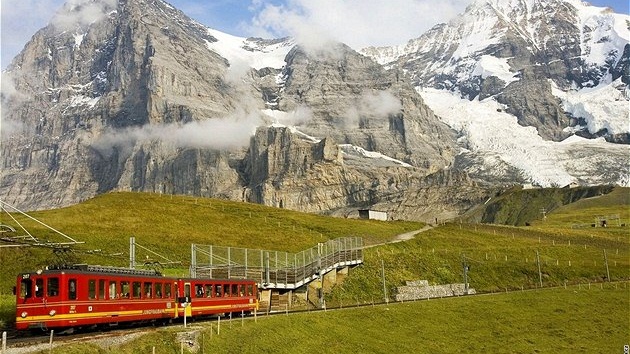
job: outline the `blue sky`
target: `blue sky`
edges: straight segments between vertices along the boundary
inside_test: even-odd
[[[461,12],[473,0],[390,0],[386,1],[378,0],[167,0],[171,4],[206,26],[234,35],[245,36],[275,37],[289,35],[307,37],[332,36],[356,49],[371,45],[390,45],[401,44],[420,35],[424,31],[440,22],[444,22]],[[1,0],[0,44],[1,67],[5,68],[11,60],[23,47],[35,32],[46,25],[65,0]],[[618,13],[629,13],[628,0],[598,0],[589,2],[596,6],[611,7]],[[67,0],[76,2],[81,0]]]

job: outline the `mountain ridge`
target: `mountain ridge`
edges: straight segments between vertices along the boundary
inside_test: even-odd
[[[550,144],[580,131],[580,127],[601,125],[607,140],[616,123],[566,115],[566,104],[573,104],[572,112],[589,109],[575,95],[559,101],[563,86],[551,84],[544,71],[529,64],[533,55],[510,58],[505,54],[527,52],[512,44],[496,42],[493,48],[508,51],[498,57],[485,52],[459,66],[473,76],[446,84],[450,74],[444,72],[434,77],[438,92],[418,84],[425,74],[449,61],[457,51],[453,46],[424,67],[418,60],[384,66],[340,43],[320,51],[304,48],[289,38],[267,40],[235,37],[204,27],[162,0],[119,0],[113,9],[113,0],[85,0],[82,7],[66,8],[63,23],[73,28],[57,33],[49,26],[38,32],[4,74],[14,82],[13,91],[3,90],[3,123],[9,122],[13,129],[2,129],[2,170],[0,174],[0,194],[4,200],[29,210],[68,205],[114,189],[209,196],[343,216],[356,207],[375,207],[389,211],[392,217],[431,221],[436,215],[454,217],[506,185],[533,183],[544,185],[630,183],[622,157],[629,152],[625,144],[612,148],[584,143],[579,149]],[[475,108],[488,122],[454,119],[467,116],[462,101],[449,101],[453,86]],[[512,146],[470,129],[489,131],[487,123],[515,132]],[[523,138],[540,146],[517,161],[504,155],[518,150]],[[440,25],[421,38],[456,33],[446,25]],[[534,155],[542,153],[549,156],[542,165],[551,171],[536,171]],[[611,165],[601,171],[587,150],[597,146],[597,158]],[[441,49],[428,42],[412,48],[436,54]],[[92,23],[81,23],[85,9],[92,9]],[[514,115],[521,127],[505,127]],[[573,118],[577,128],[566,130]],[[515,62],[525,69],[512,70]],[[509,139],[511,134],[497,130]]]

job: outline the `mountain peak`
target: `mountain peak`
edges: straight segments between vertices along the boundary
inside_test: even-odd
[[[55,15],[50,23],[60,31],[74,30],[80,28],[84,28],[105,18],[117,10],[118,4],[118,0],[68,0]]]
[[[206,28],[162,0],[70,0],[47,27],[39,31],[18,55],[8,73],[15,85],[14,95],[1,95],[3,112],[0,196],[13,204],[28,208],[61,207],[115,189],[198,195],[251,201],[309,211],[381,205],[398,210],[435,200],[437,193],[446,205],[449,210],[465,207],[484,194],[483,187],[527,181],[545,185],[563,185],[571,181],[628,184],[620,166],[627,159],[627,145],[578,138],[557,142],[570,134],[616,137],[624,143],[624,131],[617,122],[619,105],[627,111],[627,100],[620,96],[618,86],[629,81],[630,46],[620,46],[616,16],[578,9],[569,1],[487,1],[473,3],[462,17],[438,26],[390,53],[391,61],[385,67],[339,43],[320,52],[297,46],[291,39],[240,38]],[[464,181],[454,201],[445,176],[461,176],[450,181]],[[606,119],[592,108],[596,101],[605,101]],[[288,129],[266,127],[271,120],[292,126]],[[593,147],[607,153],[592,155]],[[603,160],[607,169],[600,172]]]

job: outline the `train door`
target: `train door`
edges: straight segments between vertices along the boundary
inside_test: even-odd
[[[189,300],[188,301],[187,305],[184,309],[185,313],[185,316],[189,317],[192,316],[192,301],[191,292],[191,283],[187,282],[188,283],[184,283],[184,297]]]
[[[30,302],[34,295],[34,280],[31,276],[31,274],[22,274],[21,278],[19,282],[18,287],[16,294],[17,298],[17,304],[24,304]]]
[[[36,275],[28,274],[23,274],[19,285],[18,302],[16,303],[39,303],[44,302],[45,294],[44,281],[45,281],[44,277]]]

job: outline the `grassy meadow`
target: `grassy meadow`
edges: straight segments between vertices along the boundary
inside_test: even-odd
[[[129,237],[134,236],[137,244],[173,261],[183,262],[180,269],[166,270],[178,274],[187,274],[191,257],[190,244],[215,245],[296,252],[312,247],[318,243],[337,238],[351,236],[363,237],[366,244],[383,242],[398,234],[422,228],[423,224],[403,221],[387,222],[372,220],[343,219],[303,213],[253,204],[212,199],[142,193],[121,193],[105,194],[71,207],[28,213],[33,217],[60,231],[78,241],[86,243],[74,247],[71,251],[54,253],[50,249],[32,248],[0,248],[0,294],[9,291],[14,284],[14,278],[19,272],[30,271],[59,262],[125,266],[129,265]],[[65,238],[39,224],[20,215],[14,217],[33,235],[39,239],[54,242],[68,242]],[[138,264],[147,257],[152,261],[164,260],[138,247],[135,252]],[[0,224],[8,224],[21,231],[6,214],[0,214]]]
[[[630,188],[615,188],[611,193],[581,200],[555,209],[544,219],[529,220],[530,226],[507,226],[486,224],[448,223],[431,228],[409,241],[390,243],[398,234],[423,228],[424,224],[409,222],[386,222],[330,218],[249,204],[191,197],[128,193],[110,193],[68,208],[38,212],[30,214],[86,244],[79,247],[83,250],[102,249],[101,255],[73,252],[56,255],[45,249],[0,249],[0,293],[9,292],[17,272],[33,269],[63,257],[94,264],[127,265],[129,236],[135,236],[138,244],[176,260],[189,261],[191,243],[257,248],[296,252],[329,239],[346,236],[364,236],[365,243],[374,246],[364,250],[364,264],[351,270],[343,282],[334,286],[325,296],[328,308],[343,306],[345,310],[260,318],[256,326],[248,319],[242,329],[238,323],[210,339],[210,329],[206,326],[199,329],[206,339],[197,352],[365,352],[536,352],[619,352],[630,340],[630,284]],[[395,296],[396,287],[410,280],[426,279],[432,284],[463,283],[463,261],[469,266],[468,279],[470,286],[483,295],[397,304],[370,306]],[[176,338],[181,329],[162,329],[114,349],[101,348],[94,344],[80,344],[64,348],[64,352],[126,353],[149,352],[156,346],[156,353],[180,353],[180,341]],[[10,326],[14,301],[12,296],[0,296],[0,325]],[[41,226],[33,225],[27,228],[39,238],[60,238]],[[608,227],[592,227],[601,216],[608,219]],[[356,304],[369,306],[346,310]],[[120,253],[118,257],[102,255]],[[138,251],[137,258],[146,256]],[[11,223],[3,218],[0,223]]]
[[[315,312],[252,318],[245,320],[221,321],[219,335],[217,321],[196,323],[185,329],[181,326],[154,330],[119,346],[105,347],[94,342],[66,345],[56,348],[52,352],[77,353],[154,353],[316,353],[450,353],[463,352],[486,353],[614,353],[623,351],[623,346],[628,343],[628,309],[630,305],[630,285],[625,282],[591,287],[576,286],[454,298],[448,298]]]

